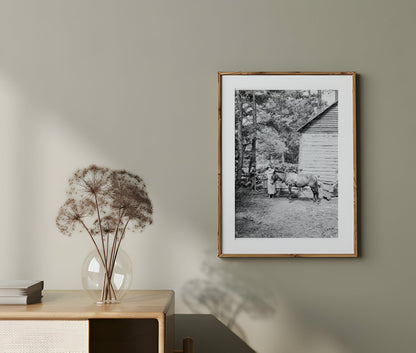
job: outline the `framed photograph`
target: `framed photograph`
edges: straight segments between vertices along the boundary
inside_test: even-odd
[[[355,85],[357,75],[353,72],[219,72],[218,76],[219,90],[219,204],[218,257],[357,257],[357,201],[356,178],[356,92]]]

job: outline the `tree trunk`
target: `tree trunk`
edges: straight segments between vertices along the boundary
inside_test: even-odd
[[[252,98],[253,118],[253,129],[252,148],[252,158],[251,156],[252,162],[252,168],[253,166],[256,171],[256,147],[257,127],[257,116],[255,96],[255,91],[252,91]]]
[[[239,113],[237,117],[236,115],[237,123],[237,146],[238,156],[237,163],[236,180],[237,186],[241,179],[243,166],[243,145],[242,128],[243,112],[243,108],[242,99],[240,93],[237,94],[237,95],[239,106]]]

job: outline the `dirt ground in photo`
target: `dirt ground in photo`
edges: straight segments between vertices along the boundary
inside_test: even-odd
[[[247,188],[242,188],[236,191],[236,199],[235,222],[236,238],[334,238],[338,237],[338,198],[333,198],[329,201],[322,199],[318,204],[311,200],[312,194],[310,190],[306,190],[301,193],[297,199],[289,200],[285,194],[279,197],[269,198],[267,194],[264,190],[254,191]]]

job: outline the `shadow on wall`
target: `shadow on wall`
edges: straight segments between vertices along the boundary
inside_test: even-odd
[[[249,280],[241,276],[241,270],[238,263],[224,262],[215,262],[210,259],[206,259],[202,264],[202,271],[206,278],[193,279],[185,283],[182,289],[182,293],[183,301],[193,313],[209,313],[214,315],[225,325],[245,341],[247,341],[247,336],[238,321],[239,317],[243,314],[247,314],[252,319],[264,319],[274,315],[277,307],[277,302],[275,297],[271,290],[253,285],[253,280]]]
[[[231,330],[258,352],[267,353],[274,353],[278,352],[291,353],[349,353],[352,351],[328,330],[322,327],[314,319],[302,313],[302,309],[297,307],[289,300],[280,295],[275,281],[265,273],[254,271],[252,266],[247,266],[247,262],[238,260],[225,261],[207,256],[203,262],[201,269],[203,277],[192,279],[185,283],[181,289],[182,300],[192,313],[199,314],[212,314]],[[249,333],[257,332],[255,337]]]

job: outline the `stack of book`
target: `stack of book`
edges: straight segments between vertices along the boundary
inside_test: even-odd
[[[41,302],[42,292],[44,285],[44,281],[22,280],[0,280],[0,304],[14,305],[23,304],[32,304]]]

